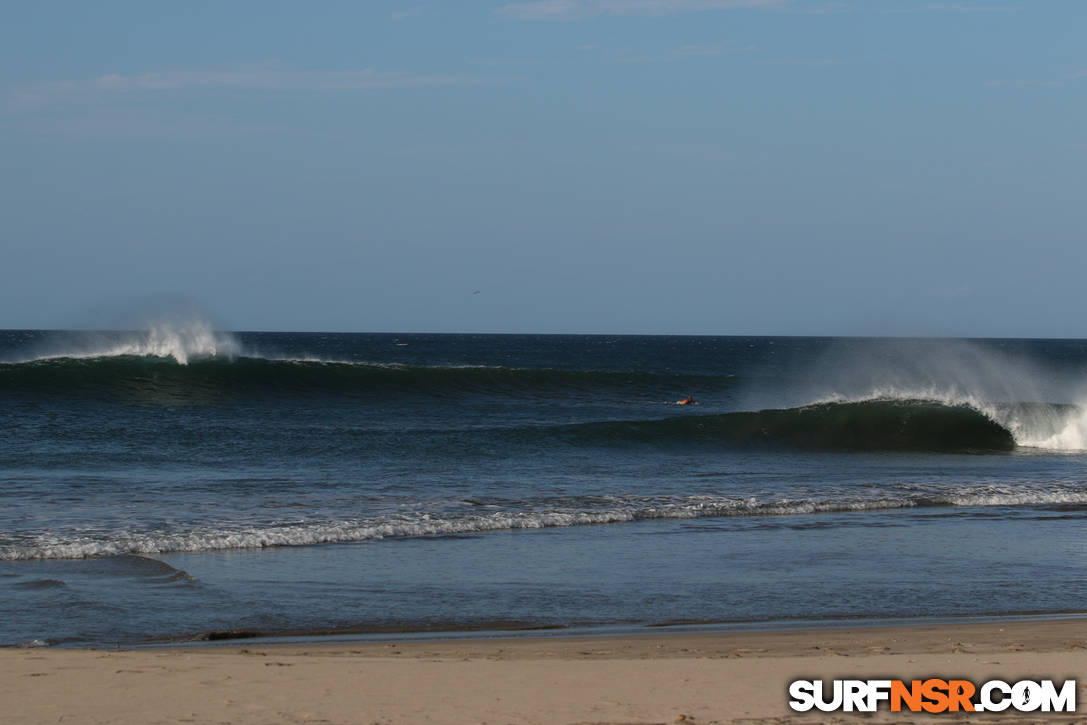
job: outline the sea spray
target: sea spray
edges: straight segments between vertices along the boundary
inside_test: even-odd
[[[934,339],[837,340],[817,359],[792,372],[802,383],[787,390],[786,407],[801,407],[809,404],[908,401],[925,401],[975,410],[1010,432],[1018,446],[1065,451],[1087,450],[1087,377],[1080,366],[1042,366],[1037,359],[1017,349],[1001,349],[1001,342]]]
[[[192,317],[185,319],[167,319],[150,321],[144,331],[73,331],[53,334],[46,342],[17,353],[16,357],[3,360],[5,364],[69,358],[78,359],[112,358],[126,356],[171,359],[183,366],[195,359],[230,359],[242,353],[241,347],[232,333],[216,331],[205,318]]]
[[[157,334],[149,324],[138,333],[80,334],[30,330],[0,331],[0,548],[0,606],[0,645],[37,640],[95,646],[146,642],[187,633],[242,629],[315,631],[326,627],[493,627],[496,621],[634,626],[664,621],[781,620],[792,617],[942,616],[1077,611],[1087,598],[1082,529],[1087,516],[1087,454],[1026,447],[1023,443],[1070,431],[1087,365],[1087,344],[1076,341],[982,341],[979,354],[945,362],[940,340],[896,344],[920,350],[901,374],[893,368],[905,350],[853,368],[818,365],[828,347],[886,347],[882,342],[762,338],[286,333],[235,333],[236,355],[213,336]],[[10,362],[42,353],[105,353],[127,344],[120,356]],[[811,405],[831,394],[909,399]],[[147,570],[145,558],[160,559],[193,578]],[[744,393],[758,385],[773,395],[757,406]],[[675,406],[689,394],[701,405]]]

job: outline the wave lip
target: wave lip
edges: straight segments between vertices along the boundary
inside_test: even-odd
[[[231,333],[215,331],[206,320],[195,320],[180,324],[169,322],[153,322],[145,332],[73,333],[68,340],[52,342],[52,347],[38,351],[34,354],[6,363],[13,364],[60,360],[88,360],[127,357],[173,359],[177,364],[186,365],[192,360],[201,359],[232,358],[242,353],[241,345]]]
[[[658,420],[580,424],[572,427],[596,440],[659,443],[692,442],[731,446],[769,446],[831,451],[891,451],[980,452],[1008,451],[1015,448],[1016,442],[1010,430],[980,411],[965,405],[948,405],[939,401],[879,398],[859,401],[818,403],[796,408],[673,417]]]
[[[855,397],[831,396],[816,401],[813,405],[875,404],[886,403],[902,405],[921,404],[972,410],[1008,432],[1016,447],[1031,448],[1069,452],[1087,451],[1087,406],[1070,403],[1059,403],[999,401],[951,388],[946,390],[935,388],[900,389],[890,387],[875,389],[866,395]]]

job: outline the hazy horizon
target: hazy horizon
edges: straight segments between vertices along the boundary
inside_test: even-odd
[[[297,330],[252,328],[247,329],[214,326],[213,330],[217,333],[229,334],[344,335],[454,335],[477,336],[634,337],[780,338],[903,340],[991,341],[1006,340],[1083,340],[1087,337],[989,336],[885,334],[849,334],[837,335],[815,334],[733,333],[621,332],[547,332],[525,331],[509,332],[479,331],[403,330],[347,330],[325,329]],[[4,332],[93,333],[134,333],[142,335],[148,332],[156,323],[152,321],[145,325],[94,327],[0,328]]]

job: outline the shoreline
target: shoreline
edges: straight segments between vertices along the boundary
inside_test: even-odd
[[[1075,611],[991,614],[938,615],[909,617],[844,616],[839,618],[802,618],[754,621],[675,621],[644,623],[596,624],[544,624],[505,622],[459,627],[395,628],[353,628],[276,631],[249,629],[211,630],[190,635],[168,636],[137,643],[106,645],[95,644],[85,645],[59,643],[48,647],[63,649],[125,649],[138,650],[183,647],[324,645],[421,641],[432,642],[474,640],[497,640],[629,637],[686,635],[753,634],[802,631],[807,632],[926,627],[958,627],[968,625],[996,623],[1025,623],[1076,620],[1087,620],[1087,611]]]
[[[792,713],[787,706],[787,686],[792,679],[961,677],[969,680],[1072,679],[1087,671],[1087,617],[1057,619],[736,632],[663,632],[606,636],[567,636],[327,642],[218,643],[214,646],[95,650],[33,648],[0,650],[0,700],[7,702],[10,722],[141,722],[522,723],[804,723],[844,721],[903,722],[919,718],[905,714]],[[1077,682],[1080,710],[1075,714],[1002,713],[970,718],[969,722],[1086,722],[1087,681]],[[944,716],[962,722],[963,714]]]

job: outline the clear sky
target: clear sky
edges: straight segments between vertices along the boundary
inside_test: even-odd
[[[188,299],[226,329],[725,334],[889,334],[1087,337],[1087,3],[1083,0],[483,0],[324,2],[100,2],[5,2],[0,16],[0,328],[102,326],[122,312]]]

